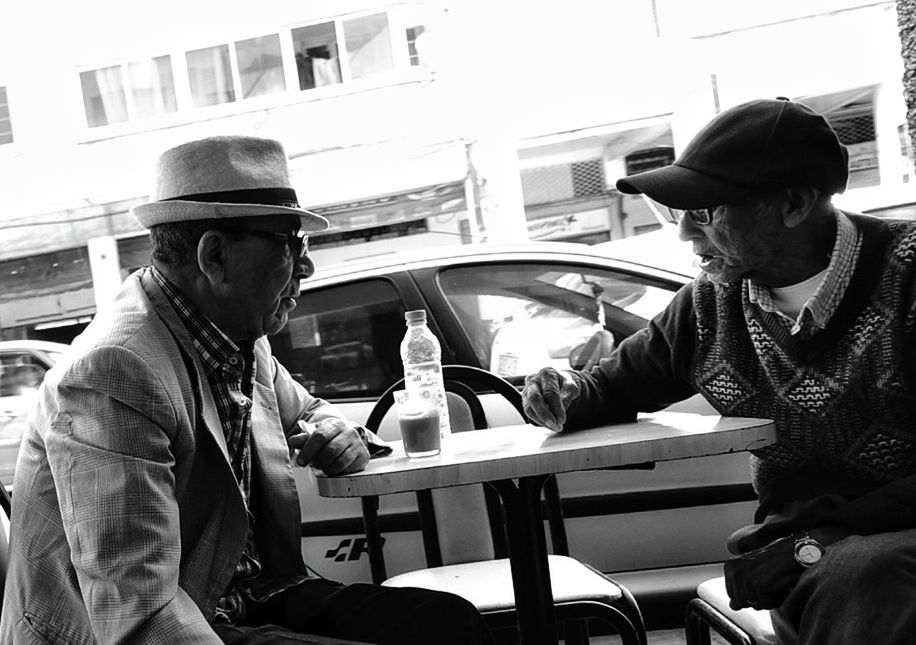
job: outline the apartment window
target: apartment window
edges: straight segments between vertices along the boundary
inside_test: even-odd
[[[387,13],[380,13],[342,21],[350,71],[350,76],[355,79],[381,72],[393,70],[393,58],[389,33]]]
[[[205,107],[235,101],[235,91],[233,84],[229,50],[228,44],[190,51],[186,53],[189,83],[194,107]]]
[[[0,145],[12,143],[13,139],[12,129],[6,87],[0,86]]]
[[[341,83],[341,75],[335,25],[332,21],[298,28],[292,30],[292,35],[299,82],[299,89],[304,90]]]
[[[278,34],[273,34],[237,42],[235,46],[238,65],[242,97],[247,98],[285,91],[286,87],[284,77],[283,64]]]
[[[177,111],[177,104],[174,80],[170,56],[163,56],[82,72],[80,77],[85,113],[89,127],[98,127],[124,122],[132,118],[147,118]]]
[[[603,169],[603,164],[601,159],[588,160],[588,161],[572,163],[570,167],[572,178],[574,197],[586,197],[604,194],[606,191],[606,184]]]
[[[80,73],[80,77],[86,116],[89,127],[97,127],[126,121],[128,117],[127,112],[127,105],[122,76],[121,66],[113,66]]]
[[[525,205],[543,204],[598,196],[606,193],[606,185],[601,158],[586,161],[524,169],[521,172],[522,186]]]
[[[396,35],[406,40],[393,45],[388,12],[336,19],[242,40],[184,51],[187,74],[173,74],[173,60],[169,55],[82,71],[80,77],[87,123],[91,129],[184,110],[238,102],[245,99],[297,90],[287,86],[286,70],[295,63],[299,91],[328,86],[422,64],[418,43],[425,30],[420,15],[399,15],[398,25],[413,25],[396,29]],[[281,42],[288,32],[292,38],[292,61],[285,41]],[[11,137],[7,123],[7,134],[0,128],[0,137]],[[183,85],[176,89],[176,80]]]
[[[166,55],[157,57],[147,60],[132,62],[127,65],[129,87],[135,112],[137,117],[142,118],[152,117],[177,111],[177,104],[174,80],[171,62],[171,57]]]

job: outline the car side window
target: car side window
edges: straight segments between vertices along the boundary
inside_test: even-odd
[[[444,269],[439,276],[439,285],[455,315],[463,327],[482,367],[508,378],[525,376],[547,365],[562,369],[582,366],[576,362],[590,339],[595,338],[587,351],[600,351],[604,356],[626,337],[646,326],[650,318],[660,312],[674,296],[674,287],[661,282],[655,283],[644,278],[589,266],[532,263],[457,267]]]
[[[274,354],[293,376],[316,396],[333,398],[348,397],[378,397],[391,383],[404,376],[398,348],[404,332],[404,307],[397,291],[389,281],[382,279],[368,279],[361,281],[307,291],[299,299],[284,330],[270,338]]]
[[[10,352],[0,354],[0,396],[19,396],[33,392],[40,386],[47,368],[29,353]]]

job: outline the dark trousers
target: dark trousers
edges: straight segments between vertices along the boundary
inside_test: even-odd
[[[916,588],[916,529],[865,536],[852,535],[827,547],[825,557],[804,572],[788,598],[779,609],[771,612],[778,642],[783,645],[905,645],[916,643],[916,610],[912,599]]]
[[[490,645],[492,640],[485,624],[474,606],[459,596],[416,588],[393,588],[368,584],[344,584],[322,579],[311,579],[271,598],[263,603],[248,602],[245,619],[238,625],[213,624],[217,635],[228,645],[302,644],[327,645],[332,644],[371,643],[377,645]]]

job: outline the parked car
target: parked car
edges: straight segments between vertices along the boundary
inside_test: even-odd
[[[21,436],[25,428],[27,415],[46,372],[69,346],[59,343],[34,340],[15,340],[13,341],[0,341],[0,482],[9,488],[12,484]]]
[[[405,331],[404,311],[425,308],[429,326],[441,341],[443,362],[476,366],[494,371],[520,386],[526,374],[545,364],[568,368],[589,336],[602,328],[618,342],[645,326],[697,272],[688,245],[676,241],[687,262],[679,272],[615,258],[615,243],[592,246],[545,242],[513,245],[475,245],[380,257],[319,268],[314,276],[303,283],[301,296],[285,330],[271,339],[276,356],[310,391],[339,405],[353,420],[364,422],[376,398],[403,374],[398,348]],[[628,584],[645,607],[664,601],[680,615],[682,600],[727,557],[725,541],[731,531],[751,520],[754,506],[747,455],[739,454],[658,464],[653,470],[605,471],[564,474],[559,477],[572,554]],[[358,500],[330,500],[317,497],[309,468],[295,471],[303,505],[303,549],[307,562],[323,575],[345,581],[366,581],[369,575]],[[389,576],[424,565],[412,494],[381,499]],[[483,399],[491,422],[518,423],[510,408],[497,406],[498,396]],[[663,254],[675,240],[673,226],[652,238],[652,248]],[[678,406],[682,410],[712,412],[698,396]],[[380,432],[384,439],[398,439],[398,429],[390,416]]]

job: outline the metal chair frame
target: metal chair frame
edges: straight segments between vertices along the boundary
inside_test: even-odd
[[[699,598],[695,598],[687,603],[685,615],[685,632],[687,645],[711,645],[711,639],[710,630],[714,631],[731,645],[757,645],[757,641],[705,601]]]
[[[620,635],[625,645],[646,645],[646,632],[640,611],[630,591],[592,568],[598,574],[621,589],[622,597],[612,603],[594,600],[578,600],[574,602],[559,602],[554,605],[558,622],[563,625],[563,632],[567,643],[588,643],[588,619],[598,619],[608,624]],[[524,420],[521,395],[511,383],[488,371],[468,366],[446,365],[443,369],[443,378],[446,391],[460,396],[469,407],[474,429],[490,427],[476,391],[494,391],[505,398]],[[378,518],[378,496],[362,497],[363,518],[373,582],[381,584],[387,577]],[[548,477],[544,486],[544,506],[554,554],[569,556],[569,549],[556,477]],[[431,491],[425,490],[416,494],[427,566],[431,568],[443,565]],[[508,543],[505,531],[505,519],[500,499],[493,485],[485,485],[483,489],[496,559],[508,557]],[[370,430],[377,431],[384,417],[394,403],[393,391],[403,388],[403,379],[390,386],[380,397],[365,424]],[[515,627],[515,609],[484,612],[484,617],[491,629],[500,630]]]
[[[745,626],[740,623],[741,616],[736,620],[724,613],[712,603],[701,597],[695,597],[688,602],[685,611],[685,636],[687,645],[711,645],[711,631],[718,635],[731,645],[764,645],[772,640],[758,641],[751,632],[758,633],[759,626]],[[758,613],[762,612],[750,614],[750,620],[756,619]]]

